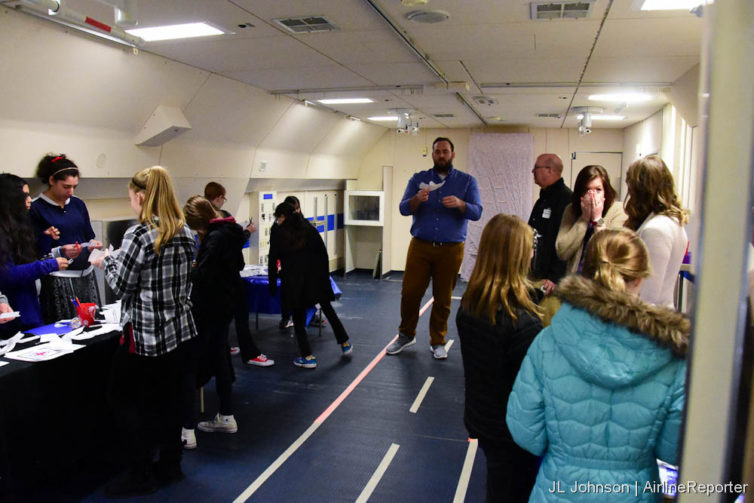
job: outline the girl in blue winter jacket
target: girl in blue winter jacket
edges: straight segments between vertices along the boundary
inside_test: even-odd
[[[646,304],[637,297],[642,279],[648,276],[650,267],[646,248],[635,232],[625,229],[608,229],[597,233],[588,243],[582,276],[569,276],[559,284],[558,294],[564,302],[551,324],[536,337],[523,362],[508,401],[507,424],[516,443],[536,455],[544,456],[529,502],[594,501],[661,501],[657,458],[675,464],[684,403],[686,366],[684,356],[687,350],[690,323],[684,316],[668,308]]]

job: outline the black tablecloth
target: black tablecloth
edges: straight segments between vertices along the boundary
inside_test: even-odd
[[[104,464],[113,464],[110,447],[114,436],[113,423],[105,398],[111,360],[120,334],[116,331],[84,341],[74,342],[86,346],[70,354],[45,362],[28,363],[0,358],[10,364],[0,367],[0,501],[28,501],[29,490],[47,487],[64,488],[70,479],[91,468]]]

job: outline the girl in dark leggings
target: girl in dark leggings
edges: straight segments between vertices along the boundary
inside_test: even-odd
[[[294,361],[294,365],[306,368],[316,368],[317,362],[311,350],[306,330],[306,308],[319,303],[333,330],[337,341],[340,345],[343,355],[349,355],[353,349],[346,331],[330,303],[334,298],[329,276],[329,259],[325,245],[316,229],[288,202],[282,202],[276,209],[274,214],[280,231],[271,236],[269,264],[276,264],[280,259],[282,275],[281,282],[287,286],[281,293],[285,296],[282,303],[291,307],[295,332],[300,354]],[[268,267],[270,294],[276,295],[278,274],[277,267]]]
[[[207,199],[197,195],[190,198],[184,207],[185,222],[199,235],[200,243],[194,266],[191,273],[193,314],[196,321],[199,337],[191,352],[195,373],[186,375],[184,385],[184,421],[182,433],[182,440],[185,448],[196,448],[195,428],[196,416],[193,405],[197,385],[205,383],[214,375],[219,402],[219,412],[211,420],[198,422],[198,429],[207,432],[235,433],[238,427],[233,414],[232,401],[232,382],[234,378],[229,350],[228,333],[236,298],[242,295],[239,271],[245,267],[241,250],[246,238],[243,229],[235,221],[233,217],[221,218]]]

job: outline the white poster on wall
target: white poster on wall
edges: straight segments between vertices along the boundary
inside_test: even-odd
[[[468,280],[473,269],[476,258],[479,241],[483,229],[488,220],[499,213],[516,214],[527,222],[532,206],[533,179],[531,172],[534,160],[533,135],[526,133],[507,134],[491,133],[472,133],[469,143],[469,172],[477,178],[484,210],[480,221],[469,223],[461,275],[464,280]]]

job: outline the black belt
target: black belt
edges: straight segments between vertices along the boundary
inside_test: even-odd
[[[425,240],[418,238],[413,238],[423,243],[428,244],[434,247],[439,247],[455,245],[459,244],[459,242],[447,242],[431,241]]]

